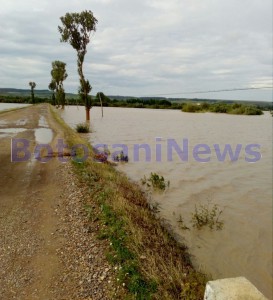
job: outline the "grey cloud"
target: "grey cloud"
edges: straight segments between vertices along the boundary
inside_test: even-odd
[[[24,88],[24,82],[31,77],[38,82],[39,88],[46,88],[50,79],[51,62],[57,59],[66,62],[69,76],[65,84],[67,91],[77,92],[78,81],[76,63],[76,54],[70,45],[58,42],[60,38],[57,27],[60,23],[59,18],[67,12],[79,11],[90,8],[99,21],[97,31],[92,38],[85,61],[85,72],[93,87],[93,93],[102,90],[107,94],[146,95],[194,90],[213,90],[236,87],[249,87],[256,84],[260,86],[269,84],[272,60],[271,51],[271,12],[272,4],[270,0],[264,0],[261,4],[259,0],[226,1],[218,0],[197,1],[181,0],[143,0],[139,1],[117,0],[92,1],[92,8],[89,0],[69,1],[41,1],[27,0],[23,3],[18,0],[14,0],[3,6],[0,15],[0,49],[1,53],[0,78],[2,86]],[[259,100],[259,93],[247,92],[226,93],[209,96],[248,99],[255,96]],[[261,99],[265,96],[270,100],[269,93],[260,91]]]

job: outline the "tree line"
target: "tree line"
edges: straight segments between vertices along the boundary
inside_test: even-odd
[[[214,103],[210,104],[205,102],[206,103],[194,103],[188,102],[190,103],[185,103],[182,108],[182,111],[185,112],[195,113],[198,112],[204,112],[225,113],[229,114],[250,115],[262,115],[263,113],[262,109],[256,106],[236,103],[227,104],[222,102],[218,103]]]
[[[205,112],[226,113],[231,114],[259,115],[263,113],[263,111],[268,111],[272,110],[272,104],[263,102],[259,104],[253,103],[254,104],[231,102],[227,103],[223,101],[219,101],[215,102],[213,99],[211,103],[201,100],[200,102],[186,101],[171,101],[164,99],[146,99],[136,98],[120,99],[110,98],[101,91],[94,96],[90,96],[90,105],[93,107],[97,106],[112,107],[142,108],[159,109],[172,109],[181,110],[184,112],[196,113]],[[32,103],[31,97],[27,96],[0,96],[0,102],[21,103]],[[56,98],[54,101],[54,93],[51,98],[47,97],[35,97],[35,103],[40,103],[45,102],[50,103],[53,105],[61,105]],[[65,105],[85,105],[81,101],[79,97],[73,98],[65,99]]]

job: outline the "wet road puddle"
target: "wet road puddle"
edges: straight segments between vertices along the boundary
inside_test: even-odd
[[[49,128],[39,128],[35,129],[35,139],[37,143],[41,143],[43,144],[50,143],[52,141],[53,137],[53,133],[51,129]]]
[[[5,120],[0,120],[0,127],[5,126],[7,125],[7,121]]]
[[[27,122],[27,119],[21,119],[16,122],[16,126],[25,126]]]
[[[44,127],[48,128],[49,127],[47,122],[44,116],[40,116],[39,122],[38,125],[40,127]]]
[[[53,131],[50,129],[45,117],[42,115],[41,114],[39,119],[38,126],[40,128],[36,128],[35,131],[35,138],[36,142],[42,144],[46,144],[51,142],[53,138]]]

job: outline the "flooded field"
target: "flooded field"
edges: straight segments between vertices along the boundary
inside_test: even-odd
[[[11,127],[7,128],[8,123],[5,119],[0,117],[0,139],[2,138],[9,137],[13,137],[18,133],[26,131],[29,121],[29,119],[25,117],[17,120],[14,122],[12,128]],[[38,123],[38,128],[33,129],[36,143],[39,144],[44,144],[49,143],[52,141],[53,135],[52,129],[50,129],[48,124],[44,116],[40,115]],[[5,103],[0,103],[0,111],[3,110],[19,107],[22,107],[29,106],[29,104],[15,104],[17,103],[12,104],[8,103],[8,107]],[[46,111],[41,110],[44,114]]]
[[[11,109],[15,108],[28,106],[30,104],[26,104],[10,103],[0,103],[0,111],[4,110]]]
[[[170,188],[162,195],[154,195],[152,200],[160,204],[160,214],[171,224],[178,239],[188,245],[195,265],[215,278],[245,276],[270,299],[272,299],[272,146],[272,117],[268,112],[261,116],[244,116],[207,113],[203,114],[181,113],[181,111],[119,108],[105,108],[103,119],[99,108],[91,108],[91,128],[90,141],[93,145],[106,144],[111,153],[122,150],[128,151],[129,163],[119,165],[118,168],[138,183],[144,175],[148,176],[152,172],[156,172],[170,181]],[[191,215],[194,211],[195,205],[205,204],[209,202],[219,206],[223,211],[221,218],[224,223],[223,229],[218,231],[206,229],[197,230],[191,227]],[[72,126],[85,120],[85,112],[83,107],[66,107],[62,114],[65,121]],[[191,230],[182,230],[178,221],[182,218]]]

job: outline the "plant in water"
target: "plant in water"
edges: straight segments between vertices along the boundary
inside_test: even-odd
[[[117,162],[127,162],[129,161],[128,156],[123,153],[123,152],[122,150],[119,154],[115,155],[112,156],[113,160]]]
[[[179,218],[177,222],[179,223],[179,227],[184,230],[188,230],[191,229],[187,226],[186,225],[184,221],[182,216],[180,215],[179,214]]]
[[[158,190],[163,191],[170,186],[170,181],[166,181],[164,177],[157,174],[158,173],[152,173],[152,171],[149,178],[145,178],[147,177],[145,175],[141,180],[142,185],[146,185],[148,188],[152,188],[151,187],[155,190]]]
[[[149,204],[150,210],[154,213],[159,213],[161,208],[160,205],[160,203],[156,202],[152,203]]]
[[[81,124],[77,124],[76,127],[76,131],[79,133],[89,133],[90,131],[89,124],[87,123],[79,123]]]
[[[198,228],[196,229],[201,229],[202,227],[207,226],[211,229],[217,228],[215,229],[219,230],[223,228],[223,221],[220,221],[219,218],[223,211],[215,204],[211,206],[211,204],[208,200],[208,203],[204,205],[200,204],[198,208],[195,204],[195,210],[193,214],[192,213],[192,217],[191,221],[194,227]]]

